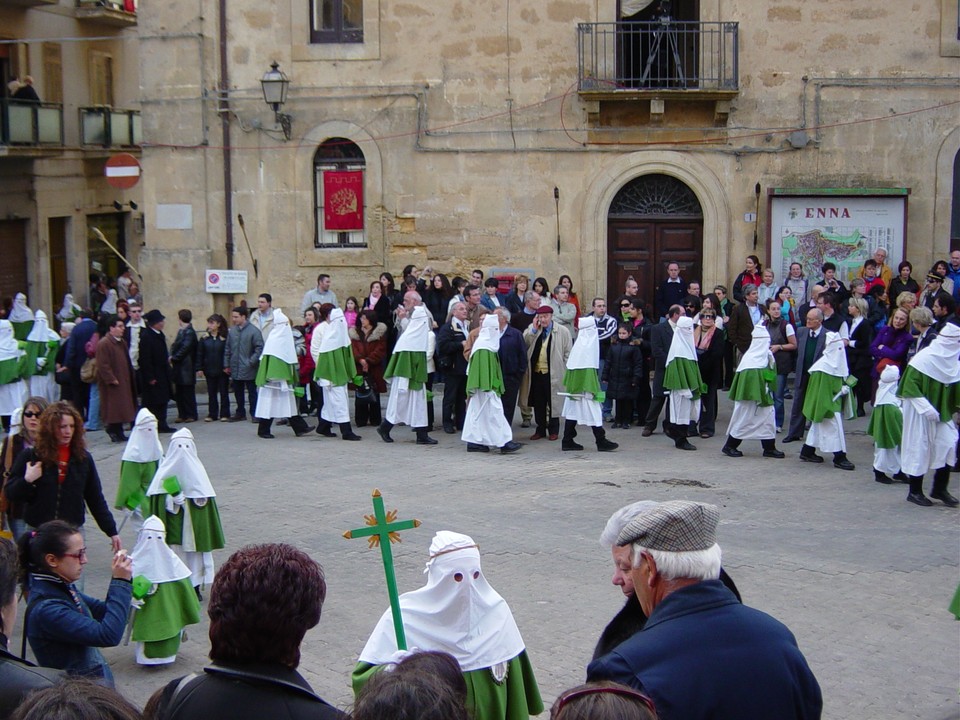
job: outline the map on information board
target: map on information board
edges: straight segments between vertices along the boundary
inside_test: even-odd
[[[905,241],[906,195],[874,197],[832,195],[800,195],[772,196],[770,203],[770,267],[775,271],[778,285],[787,277],[791,263],[800,262],[805,276],[812,282],[822,277],[822,267],[825,262],[833,262],[837,267],[837,278],[846,284],[857,275],[863,264],[880,247],[887,249],[887,265],[895,269],[903,258]]]

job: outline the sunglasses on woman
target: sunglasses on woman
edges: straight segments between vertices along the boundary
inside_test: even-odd
[[[33,418],[38,417],[42,414],[41,413],[40,411],[26,411],[21,415],[25,418]]]

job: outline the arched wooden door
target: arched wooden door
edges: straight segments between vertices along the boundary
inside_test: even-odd
[[[667,276],[666,267],[669,262],[679,262],[682,277],[688,280],[702,280],[703,223],[701,206],[694,192],[681,181],[671,176],[660,174],[651,174],[636,178],[621,188],[612,202],[608,215],[607,265],[608,269],[607,291],[608,303],[622,294],[627,278],[631,276],[638,282],[640,296],[652,308],[657,285]]]

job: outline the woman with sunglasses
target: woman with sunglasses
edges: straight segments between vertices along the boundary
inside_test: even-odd
[[[24,511],[25,507],[23,503],[10,501],[6,496],[6,487],[15,460],[22,451],[35,446],[40,423],[39,419],[42,412],[49,405],[45,398],[37,396],[27,398],[17,421],[17,414],[14,415],[10,431],[0,448],[0,463],[2,463],[2,481],[0,481],[0,507],[4,511],[3,525],[12,532],[14,540],[18,541],[25,529]]]
[[[132,594],[132,560],[122,551],[115,552],[112,563],[112,577],[106,598],[102,601],[84,594],[74,585],[81,577],[88,558],[83,535],[77,527],[59,519],[42,524],[37,530],[25,533],[19,543],[21,586],[25,596],[29,597],[24,630],[39,664],[46,667],[66,670],[68,674],[86,676],[110,688],[114,685],[113,674],[98,648],[120,645]]]
[[[716,327],[717,313],[713,308],[705,308],[698,313],[699,323],[694,330],[694,342],[702,379],[707,386],[707,392],[702,396],[700,417],[698,423],[699,437],[706,439],[714,436],[718,405],[717,394],[723,379],[724,332]]]

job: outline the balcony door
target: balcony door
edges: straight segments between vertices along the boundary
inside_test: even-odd
[[[699,31],[695,23],[700,20],[700,0],[618,0],[617,65],[618,85],[631,88],[698,88]]]
[[[657,285],[667,277],[666,268],[671,261],[680,264],[682,278],[689,280],[701,280],[702,273],[703,229],[702,211],[696,196],[684,183],[671,176],[652,174],[637,178],[626,185],[615,196],[608,214],[607,287],[608,304],[623,293],[625,282],[630,275],[638,282],[640,298],[652,308]]]
[[[26,241],[27,222],[23,220],[0,220],[0,256],[3,260],[0,264],[0,299],[5,300],[20,292],[27,294],[29,299],[27,250]]]

